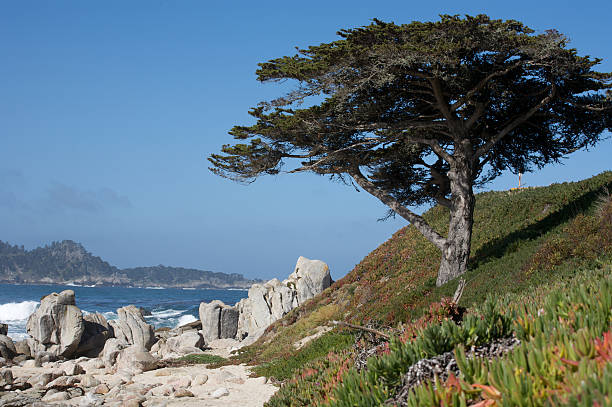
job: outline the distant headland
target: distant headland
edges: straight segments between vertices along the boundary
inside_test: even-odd
[[[235,273],[225,273],[160,265],[156,266],[119,269],[87,251],[80,243],[69,240],[65,240],[31,250],[25,250],[23,246],[19,246],[0,241],[0,284],[56,284],[94,286],[147,287],[153,286],[167,288],[201,288],[222,289],[237,288],[244,289],[259,281],[246,279],[243,275]]]

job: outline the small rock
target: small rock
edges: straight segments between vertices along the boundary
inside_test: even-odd
[[[49,394],[45,395],[42,399],[42,401],[48,402],[61,401],[69,400],[70,399],[70,395],[66,392],[58,392],[50,395]]]
[[[30,359],[23,362],[22,367],[26,368],[30,368],[41,367],[40,361],[38,359],[38,367],[37,364],[37,360],[33,359]]]
[[[195,397],[193,393],[187,389],[183,388],[180,388],[175,391],[174,396],[178,398],[183,397]]]
[[[256,384],[260,384],[262,385],[267,383],[267,379],[265,376],[261,376],[261,377],[254,378],[249,381]]]
[[[13,375],[11,370],[9,369],[1,369],[0,372],[0,387],[2,386],[9,385],[13,383]]]
[[[204,374],[199,374],[201,375],[197,375],[193,380],[192,383],[194,386],[201,385],[205,384],[208,380],[208,375]]]
[[[155,372],[154,374],[156,377],[169,376],[171,375],[171,371],[166,369],[161,369],[156,371]]]
[[[67,362],[62,364],[62,368],[66,374],[66,375],[71,376],[83,374],[85,373],[85,371],[82,366],[77,363],[71,362]]]
[[[123,379],[123,378],[116,376],[112,376],[107,382],[107,384],[110,389],[117,388],[125,382]]]
[[[142,405],[142,400],[140,399],[134,398],[132,399],[124,400],[122,404],[121,403],[121,407],[141,407]]]
[[[13,363],[18,364],[19,364],[27,360],[28,357],[25,355],[19,355],[13,358]]]
[[[93,391],[93,394],[107,394],[110,390],[109,386],[107,384],[103,383],[96,386]]]
[[[21,341],[15,342],[15,348],[18,354],[25,355],[28,357],[31,357],[31,351],[27,340],[23,340]]]
[[[229,391],[227,388],[223,387],[219,388],[210,394],[211,397],[216,398],[220,398],[229,395]]]
[[[0,335],[7,335],[8,331],[8,325],[6,324],[0,324]]]
[[[170,384],[167,384],[151,389],[151,394],[155,396],[168,396],[172,395],[175,390],[174,388],[175,387]]]
[[[134,376],[134,373],[124,369],[121,369],[116,372],[115,376],[120,378],[122,381],[126,383],[131,382]]]
[[[213,376],[212,380],[216,383],[221,384],[232,379],[236,378],[236,376],[230,372],[225,370],[220,370],[217,374]]]
[[[244,384],[245,382],[246,381],[242,378],[237,377],[233,377],[226,380],[226,382],[237,384]]]
[[[95,387],[99,385],[100,381],[92,375],[88,374],[86,374],[82,376],[81,381],[81,385],[86,388]]]
[[[80,401],[79,405],[83,407],[95,406],[99,406],[102,405],[103,401],[102,397],[97,396],[92,392],[90,392],[85,395]]]
[[[60,376],[47,384],[45,387],[46,389],[50,389],[54,387],[58,387],[63,388],[72,386],[80,382],[80,378],[75,376]]]
[[[191,383],[191,379],[189,377],[183,376],[176,380],[171,382],[175,387],[180,388],[185,388],[190,387]]]

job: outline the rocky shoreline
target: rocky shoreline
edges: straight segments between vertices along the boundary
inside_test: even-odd
[[[283,283],[276,279],[263,284],[254,284],[249,290],[249,296],[232,307],[217,301],[200,304],[200,320],[173,329],[163,328],[156,330],[146,322],[141,310],[133,305],[117,309],[118,319],[107,321],[102,314],[83,314],[76,304],[74,291],[70,290],[48,294],[28,320],[26,328],[30,338],[15,343],[6,334],[6,326],[0,326],[0,406],[47,405],[105,405],[128,406],[171,405],[227,405],[260,406],[275,392],[276,387],[266,383],[266,378],[249,378],[249,368],[241,365],[210,369],[202,365],[173,367],[172,361],[186,355],[210,353],[227,357],[231,351],[254,342],[270,324],[300,304],[327,288],[331,283],[329,269],[325,263],[300,257],[292,274]]]

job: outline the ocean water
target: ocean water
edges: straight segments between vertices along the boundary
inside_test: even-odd
[[[53,292],[58,292],[68,289],[74,290],[76,298],[76,305],[85,313],[101,312],[107,319],[117,319],[116,309],[131,304],[149,311],[151,315],[145,316],[146,321],[156,327],[173,327],[197,320],[200,302],[209,302],[213,300],[220,300],[229,305],[233,305],[241,299],[247,297],[248,292],[244,290],[198,289],[183,289],[151,287],[144,288],[99,287],[65,286],[57,285],[12,285],[0,284],[0,323],[8,324],[8,334],[14,341],[27,338],[25,327],[28,318],[38,306],[41,298]]]

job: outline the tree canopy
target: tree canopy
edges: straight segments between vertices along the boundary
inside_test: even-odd
[[[473,187],[487,182],[507,169],[517,172],[526,172],[556,161],[579,149],[595,145],[611,126],[611,74],[593,70],[601,59],[582,56],[568,45],[567,37],[554,30],[538,33],[515,20],[496,20],[484,15],[462,17],[443,15],[439,21],[398,25],[375,20],[368,26],[338,31],[339,40],[298,50],[296,55],[277,58],[258,65],[257,76],[261,82],[295,80],[297,85],[292,91],[276,99],[261,103],[249,112],[257,122],[250,126],[236,126],[229,132],[238,143],[223,146],[222,154],[211,154],[212,171],[235,180],[250,181],[263,174],[310,171],[354,182],[389,206],[390,210],[409,221],[443,252],[438,285],[466,271],[470,243],[474,203]],[[447,236],[438,233],[408,207],[435,202],[450,209],[450,222]]]

